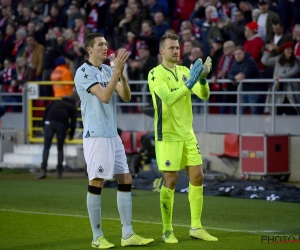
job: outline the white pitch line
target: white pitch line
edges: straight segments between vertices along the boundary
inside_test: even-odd
[[[70,217],[84,218],[88,218],[88,216],[80,215],[65,214],[55,213],[38,212],[32,211],[26,211],[11,209],[0,209],[0,211],[9,212],[23,213],[28,214],[47,215],[57,216]],[[278,233],[282,231],[274,230],[245,230],[235,229],[223,228],[209,227],[205,227],[205,229],[220,231],[234,232],[245,233],[257,234],[262,233]],[[141,223],[158,225],[162,225],[162,223],[158,222],[147,221],[133,220],[132,221],[132,222],[137,223]],[[120,219],[116,218],[101,218],[104,220],[120,221]],[[189,225],[179,224],[173,224],[173,226],[182,227],[190,227]]]

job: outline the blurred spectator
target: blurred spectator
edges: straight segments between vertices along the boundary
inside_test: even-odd
[[[208,38],[207,38],[210,44],[212,44],[213,39],[218,37],[225,41],[229,40],[229,34],[226,25],[228,18],[224,16],[222,16],[222,14],[218,12],[214,12],[213,14],[212,12],[212,24],[209,31]]]
[[[234,53],[234,60],[229,70],[228,75],[228,79],[232,80],[234,85],[238,85],[242,80],[247,79],[260,79],[261,77],[259,69],[256,63],[249,53],[245,52],[242,46],[236,46]],[[257,94],[242,94],[242,103],[248,103],[252,114],[263,114],[263,107],[255,106],[250,105],[253,103],[256,104],[260,103],[264,103],[264,96]],[[260,91],[265,89],[262,83],[243,83],[242,87],[242,91]],[[247,106],[242,106],[242,113],[245,114],[247,110]]]
[[[136,49],[135,35],[131,32],[129,31],[127,34],[127,42],[124,47],[126,47],[124,48],[128,51],[129,55],[129,58],[134,59],[138,56]]]
[[[280,46],[289,41],[293,41],[292,35],[291,35],[289,31],[284,31],[284,27],[283,26],[279,21],[276,20],[272,22],[272,27],[274,35],[272,36],[267,39],[268,43],[270,43],[274,44],[274,47],[272,51],[271,52],[271,57],[276,56],[280,54]]]
[[[168,2],[166,1],[149,0],[148,0],[147,2],[150,10],[150,14],[152,19],[154,19],[154,17],[155,13],[160,12],[162,12],[164,16],[167,16],[168,14]],[[165,2],[165,5],[164,5],[160,2]]]
[[[245,28],[245,36],[247,40],[244,44],[244,50],[245,52],[249,52],[252,58],[254,59],[258,66],[260,70],[264,70],[264,64],[263,66],[261,62],[262,52],[262,47],[264,46],[264,42],[258,33],[258,29],[259,27],[257,23],[255,22],[251,22],[247,24]]]
[[[83,62],[84,60],[85,51],[84,46],[83,44],[77,42],[76,40],[74,31],[71,29],[66,29],[63,35],[57,38],[58,47],[60,54],[61,55],[65,57],[67,59],[66,62],[70,70],[74,73]]]
[[[161,12],[156,12],[154,15],[154,21],[155,25],[153,27],[153,31],[154,29],[157,39],[158,42],[160,39],[170,27],[168,23],[165,21],[165,17],[163,13]]]
[[[212,69],[210,73],[209,74],[209,78],[214,75],[217,75],[217,71],[219,63],[223,54],[223,49],[222,51],[223,44],[224,42],[222,38],[218,37],[215,37],[212,43],[211,59],[212,57]],[[212,92],[209,100],[211,101],[209,102],[220,102],[221,100],[221,96],[219,95],[214,95]],[[210,113],[216,113],[218,112],[218,108],[213,106],[209,108]],[[219,91],[219,88],[215,88],[218,86],[214,84],[212,84],[211,87],[211,91]]]
[[[252,22],[250,21],[255,22],[256,22],[257,18],[258,20],[258,16],[261,12],[260,9],[253,9],[252,12],[252,19],[248,22]]]
[[[62,12],[66,13],[68,9],[68,5],[70,1],[69,0],[57,0],[57,4],[58,4]],[[68,1],[68,4],[67,2]]]
[[[61,81],[72,81],[74,80],[72,72],[71,72],[66,64],[64,57],[60,56],[55,61],[56,67],[52,73],[51,74],[51,81],[56,81],[54,82]],[[53,84],[53,87],[54,97],[61,97],[71,95],[73,92],[74,84]]]
[[[25,29],[21,28],[16,33],[16,40],[14,44],[14,47],[11,54],[17,58],[23,55],[26,45],[26,38],[27,34]]]
[[[210,5],[210,2],[205,0],[197,0],[195,4],[195,5],[194,9],[189,18],[190,22],[191,21],[196,18],[199,19],[205,18],[205,13],[206,7]]]
[[[295,25],[293,33],[293,38],[296,42],[295,49],[294,48],[294,53],[297,59],[299,60],[300,58],[300,24],[296,24],[298,25]]]
[[[181,41],[180,49],[180,53],[182,56],[183,46],[184,48],[184,43],[187,41],[192,41],[194,45],[195,46],[200,47],[202,46],[198,40],[196,38],[193,33],[193,31],[189,28],[187,28],[182,30],[180,35]]]
[[[36,41],[33,35],[28,35],[26,39],[26,42],[27,44],[23,55],[26,59],[29,64],[29,66],[35,69],[36,77],[41,80],[42,72],[43,69],[42,69],[44,53],[45,49],[44,46],[36,42]]]
[[[234,14],[238,9],[235,3],[229,0],[220,0],[221,6],[222,4],[221,10],[222,8],[222,13],[226,18],[227,20],[227,18],[231,19],[231,22],[233,22],[235,21],[235,17]]]
[[[33,23],[35,22],[30,21],[27,25],[26,29],[27,33],[27,36],[34,36],[35,41],[40,44],[43,45],[45,45],[45,34],[47,33],[47,29],[49,28],[43,27],[43,29],[40,25]]]
[[[232,40],[236,46],[243,45],[246,39],[245,38],[244,33],[246,22],[244,18],[244,14],[240,10],[236,10],[234,14],[235,20],[233,23],[231,20],[232,19],[228,19],[226,24],[228,31],[230,40]]]
[[[300,91],[300,87],[299,82],[279,82],[279,79],[291,78],[295,78],[299,77],[299,63],[296,58],[294,54],[294,42],[287,42],[280,47],[281,54],[275,57],[271,57],[271,53],[273,45],[268,43],[264,52],[262,59],[263,64],[270,66],[274,66],[274,72],[273,76],[275,87],[277,91]],[[290,104],[300,104],[300,94],[276,94],[275,99],[275,103]],[[300,114],[300,107],[296,107],[279,106],[277,109],[277,114],[282,115],[280,114],[293,115]],[[273,95],[269,94],[266,99],[266,103],[271,104],[272,102],[272,96]],[[266,107],[265,110],[266,113],[271,113],[271,107]],[[271,91],[273,87],[273,83],[269,90]]]
[[[121,20],[124,18],[127,13],[126,11],[125,13],[125,5],[123,0],[112,0],[108,11],[106,25],[107,23],[107,33],[108,37],[107,38],[108,41],[111,45],[113,49],[117,49],[118,48],[122,46],[119,42],[119,38],[121,33],[122,33],[119,29]],[[123,36],[127,35],[123,33]]]
[[[193,34],[193,27],[192,23],[188,20],[185,20],[181,22],[180,27],[180,33],[182,33],[182,31],[188,29],[192,31]]]
[[[141,29],[141,33],[137,35],[135,35],[135,39],[138,47],[139,42],[144,41],[148,46],[149,47],[151,56],[156,56],[158,52],[158,41],[155,33],[153,30],[153,26],[151,21],[149,20],[145,20],[142,22]]]
[[[48,28],[60,27],[61,28],[66,28],[67,26],[68,17],[67,17],[66,13],[63,12],[58,4],[52,4],[51,7],[50,11],[50,15],[44,16],[43,19],[44,25]]]
[[[147,80],[147,78],[149,71],[157,65],[157,58],[153,56],[150,55],[150,50],[148,44],[143,41],[142,40],[139,44],[138,51],[138,60],[135,60],[129,59],[128,63],[129,65],[128,69],[128,73],[129,79],[134,80]]]
[[[1,91],[3,92],[7,92],[11,84],[12,80],[16,80],[16,70],[17,69],[13,68],[13,62],[12,58],[8,57],[9,58],[5,58],[4,63],[4,68],[1,79]]]
[[[81,17],[82,15],[80,11],[79,5],[75,2],[72,2],[69,7],[67,12],[68,16],[67,24],[67,28],[75,28],[75,20],[77,17]]]
[[[35,75],[35,71],[33,68],[29,67],[24,57],[17,57],[16,62],[16,76],[18,88],[19,88],[19,92],[22,92],[24,88],[24,84],[28,81],[35,81],[36,76]]]
[[[84,17],[82,16],[77,16],[75,19],[75,26],[74,31],[77,38],[77,41],[82,44],[84,43],[84,37],[88,35],[91,31],[87,28],[85,24]]]
[[[217,12],[217,9],[213,6],[210,5],[206,7],[205,12],[205,18],[204,18],[200,20],[196,18],[192,20],[195,26],[196,34],[198,41],[203,45],[202,49],[204,54],[204,57],[206,57],[210,55],[210,42],[208,38],[208,36],[212,22],[212,15]],[[198,33],[198,37],[197,35]]]
[[[269,9],[269,0],[259,0],[259,8],[261,12],[258,16],[256,22],[258,23],[259,27],[259,34],[264,41],[273,34],[272,24],[274,20],[280,21],[278,14],[270,10]]]
[[[4,58],[6,57],[10,57],[14,56],[12,54],[15,44],[16,37],[15,35],[15,31],[16,27],[13,23],[9,22],[6,27],[6,29],[5,36],[1,38],[0,42],[1,46],[2,54],[1,56]]]
[[[19,25],[23,26],[27,26],[28,24],[31,20],[31,10],[29,6],[23,6],[20,18],[18,21],[19,23]]]
[[[143,16],[141,12],[141,9],[142,7],[140,3],[133,3],[129,10],[130,11],[132,15],[132,19],[131,20],[128,24],[129,24],[129,31],[131,31],[135,34],[137,35],[138,34],[141,32],[141,25],[143,21]]]
[[[211,55],[212,61],[212,70],[210,74],[210,76],[215,75],[217,75],[217,69],[221,58],[223,54],[223,49],[222,51],[223,44],[224,42],[222,38],[218,37],[215,37],[212,43],[212,51]]]
[[[245,34],[244,36],[245,30],[246,22],[244,18],[244,13],[239,10],[236,10],[234,14],[235,20],[234,22],[231,22],[231,19],[227,19],[226,26],[228,30],[230,40],[232,40],[236,46],[240,45],[244,45],[246,39],[245,38]]]
[[[134,80],[147,80],[147,78],[149,71],[157,65],[157,58],[153,56],[150,55],[150,51],[148,45],[143,41],[142,40],[139,44],[138,51],[138,59],[136,60],[129,59],[128,62],[129,67],[128,68],[128,73],[129,79]],[[146,85],[144,86],[140,84],[137,84],[134,90],[142,92],[149,91],[148,86],[148,84],[144,84]],[[142,96],[133,96],[131,103],[132,102],[141,102],[142,100]],[[149,104],[152,105],[151,99],[151,95],[146,98]],[[139,108],[138,106],[136,111],[140,112],[140,106]]]
[[[99,32],[105,35],[106,35],[106,18],[109,6],[106,0],[90,0],[89,2],[90,6],[90,10],[88,11],[87,12],[88,19],[87,20],[87,27],[93,32]]]
[[[4,61],[4,69],[1,81],[1,92],[13,93],[18,92],[18,88],[16,78],[17,78],[16,74],[16,70],[13,66],[12,62],[13,62],[11,58],[6,58]],[[21,106],[10,106],[6,105],[0,107],[0,112],[1,116],[5,114],[10,107],[12,111],[13,112],[18,112],[21,110]],[[9,95],[5,95],[3,99],[3,102],[8,102],[6,103],[15,102],[20,102],[20,96]]]
[[[191,63],[192,63],[189,59],[189,57],[191,53],[193,46],[193,45],[192,41],[188,41],[184,42],[184,44],[182,54],[182,65],[187,67],[189,68]]]
[[[252,21],[256,21],[258,19],[253,19],[253,5],[248,1],[240,1],[239,4],[239,10],[243,12],[244,18],[246,22],[247,23]]]
[[[8,22],[12,21],[11,18],[11,9],[5,6],[2,6],[1,10],[0,25],[0,32],[3,38],[4,36],[5,38],[6,32],[6,27],[8,23]]]
[[[44,56],[43,61],[43,67],[42,80],[45,81],[50,81],[52,77],[50,77],[52,72],[55,68],[56,67],[55,63],[55,59],[60,56],[57,43],[57,37],[59,37],[62,35],[61,31],[57,26],[56,28],[50,29],[48,33],[46,35],[46,44]],[[50,97],[54,96],[53,91],[53,89],[51,85],[40,85],[41,91],[44,96],[46,96]]]
[[[221,83],[223,82],[219,79],[226,79],[230,68],[234,59],[234,55],[235,45],[232,41],[228,41],[224,43],[223,48],[223,54],[221,58],[217,68],[216,75],[212,75],[211,79],[212,83],[212,89],[214,89],[218,91],[235,91],[237,90],[237,86],[232,84],[233,83]],[[220,101],[223,103],[236,103],[237,99],[236,95],[226,94],[222,95],[221,94]],[[236,113],[236,107],[232,106],[220,106],[220,113],[223,114],[227,114],[228,112],[234,114]]]

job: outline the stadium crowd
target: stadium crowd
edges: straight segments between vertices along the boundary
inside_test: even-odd
[[[299,78],[300,40],[300,0],[261,0],[257,1],[201,0],[95,0],[1,0],[0,29],[0,75],[1,92],[22,92],[26,81],[70,81],[76,70],[87,58],[83,43],[84,37],[91,32],[100,32],[104,34],[109,46],[108,54],[117,53],[119,48],[126,48],[130,54],[126,67],[126,72],[130,80],[147,80],[148,71],[161,62],[158,46],[160,37],[165,33],[174,33],[180,36],[181,64],[188,67],[198,58],[212,57],[213,67],[209,78],[212,82],[210,102],[222,102],[224,106],[210,108],[209,113],[236,113],[235,107],[226,106],[226,103],[236,103],[236,95],[227,95],[226,91],[236,91],[240,80],[247,79],[273,78],[275,83],[243,83],[243,91],[265,91],[272,88],[274,84],[278,91],[300,91],[299,82],[278,82],[279,78]],[[255,114],[271,113],[269,107],[252,106],[251,103],[271,103],[270,95],[242,94],[242,102],[249,103],[249,109],[244,106],[241,112]],[[58,84],[51,86],[41,86],[39,95],[60,97],[71,94],[72,89]],[[300,95],[283,94],[277,95],[276,103],[300,103]],[[276,114],[300,115],[300,107],[279,106]],[[8,110],[18,113],[20,106],[1,106],[0,117]],[[2,102],[21,102],[21,96],[5,95]],[[130,85],[134,92],[148,90],[142,84]],[[125,107],[122,112],[140,112],[139,108],[133,107],[129,108]],[[133,96],[132,102],[140,102],[140,96]],[[225,95],[214,95],[212,91],[223,91]],[[223,83],[221,79],[230,79],[232,83]],[[199,107],[195,112],[202,112]]]

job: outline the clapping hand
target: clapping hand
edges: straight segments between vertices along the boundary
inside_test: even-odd
[[[203,66],[204,68],[201,74],[200,75],[200,79],[205,79],[210,72],[212,68],[212,59],[208,56],[206,59],[206,60]],[[202,63],[202,60],[201,61]]]
[[[195,84],[198,80],[204,68],[201,59],[197,59],[195,63],[190,66],[190,79],[185,82],[185,86],[189,89],[192,89]]]

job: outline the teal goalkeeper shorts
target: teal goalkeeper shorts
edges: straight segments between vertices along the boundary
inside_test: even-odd
[[[159,171],[178,171],[185,168],[187,166],[197,166],[202,164],[202,158],[199,146],[195,134],[194,136],[184,141],[155,141],[156,160],[158,165]]]

